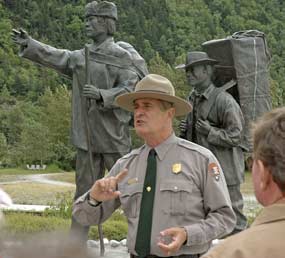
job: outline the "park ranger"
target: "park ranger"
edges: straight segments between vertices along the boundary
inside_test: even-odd
[[[231,207],[230,199],[222,170],[217,160],[210,151],[198,145],[175,136],[172,125],[174,116],[182,116],[190,112],[191,108],[190,104],[175,95],[174,88],[169,80],[159,75],[149,74],[137,84],[134,92],[121,95],[116,98],[117,105],[126,110],[134,112],[134,124],[136,132],[145,141],[144,145],[119,159],[106,177],[97,181],[87,193],[82,196],[75,202],[73,212],[74,218],[84,225],[88,225],[101,223],[110,217],[114,210],[121,206],[128,221],[128,233],[127,244],[131,257],[183,257],[196,258],[208,250],[213,239],[219,238],[231,232],[236,222],[234,213]]]

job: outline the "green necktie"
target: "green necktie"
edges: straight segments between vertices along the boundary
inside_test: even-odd
[[[151,231],[152,227],[153,204],[154,200],[155,193],[156,179],[156,153],[154,149],[151,149],[148,156],[146,173],[144,181],[144,185],[141,203],[139,221],[137,233],[135,249],[138,254],[140,258],[144,257],[150,254]]]

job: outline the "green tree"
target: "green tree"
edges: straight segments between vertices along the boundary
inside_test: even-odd
[[[49,136],[51,143],[51,148],[53,155],[53,162],[57,162],[60,167],[70,170],[72,167],[75,155],[75,151],[73,147],[70,142],[71,113],[71,93],[64,84],[57,87],[53,93],[49,88],[45,91],[44,95],[39,98],[39,106],[42,112],[41,119],[40,119],[43,125],[48,128]]]
[[[49,135],[48,128],[36,121],[31,120],[26,122],[21,134],[21,138],[17,145],[15,146],[15,150],[12,154],[13,158],[12,159],[17,165],[26,164],[36,164],[40,163],[41,165],[49,161],[52,155],[50,149],[50,143],[48,135]]]
[[[8,154],[8,147],[5,135],[2,133],[0,133],[0,168],[1,166],[1,165],[6,163],[7,158]]]

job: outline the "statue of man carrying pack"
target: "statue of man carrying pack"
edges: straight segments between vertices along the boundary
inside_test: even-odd
[[[237,222],[231,235],[237,233],[243,230],[247,227],[247,219],[243,213],[243,197],[240,188],[241,183],[244,181],[244,158],[242,148],[242,140],[244,124],[244,118],[239,105],[231,95],[226,92],[226,88],[233,85],[227,84],[220,88],[216,87],[212,81],[213,70],[218,61],[209,57],[206,52],[193,51],[187,53],[186,62],[176,67],[176,68],[185,70],[186,75],[188,82],[193,88],[188,99],[190,103],[193,107],[193,111],[187,115],[186,120],[180,123],[181,137],[198,144],[212,151],[220,163],[224,173],[233,209],[237,218]]]
[[[32,39],[24,30],[13,30],[12,37],[13,41],[20,46],[20,56],[53,69],[72,79],[72,123],[71,138],[72,142],[77,149],[76,172],[76,188],[75,199],[89,190],[96,180],[104,176],[106,169],[110,169],[119,158],[130,151],[131,145],[129,130],[130,113],[121,109],[113,104],[114,99],[119,95],[132,91],[137,82],[148,73],[144,59],[133,49],[129,52],[130,45],[124,49],[124,44],[115,44],[113,37],[116,29],[117,9],[115,3],[104,1],[98,2],[94,1],[85,6],[86,31],[87,37],[93,40],[93,44],[88,44],[83,49],[72,51],[55,48]],[[71,229],[76,231],[76,235],[80,237],[83,241],[87,240],[89,227],[82,227],[73,218]]]

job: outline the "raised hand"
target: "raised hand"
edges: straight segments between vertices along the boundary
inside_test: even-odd
[[[94,185],[92,187],[90,191],[90,197],[94,199],[99,202],[105,201],[117,198],[120,194],[121,193],[117,190],[117,186],[120,181],[127,175],[128,170],[124,168],[117,176],[113,177],[102,178],[102,179],[96,181]]]
[[[13,42],[21,46],[22,47],[26,47],[28,45],[28,41],[30,37],[29,35],[25,30],[21,29],[19,31],[15,29],[13,29],[11,35],[11,39],[12,37]]]

